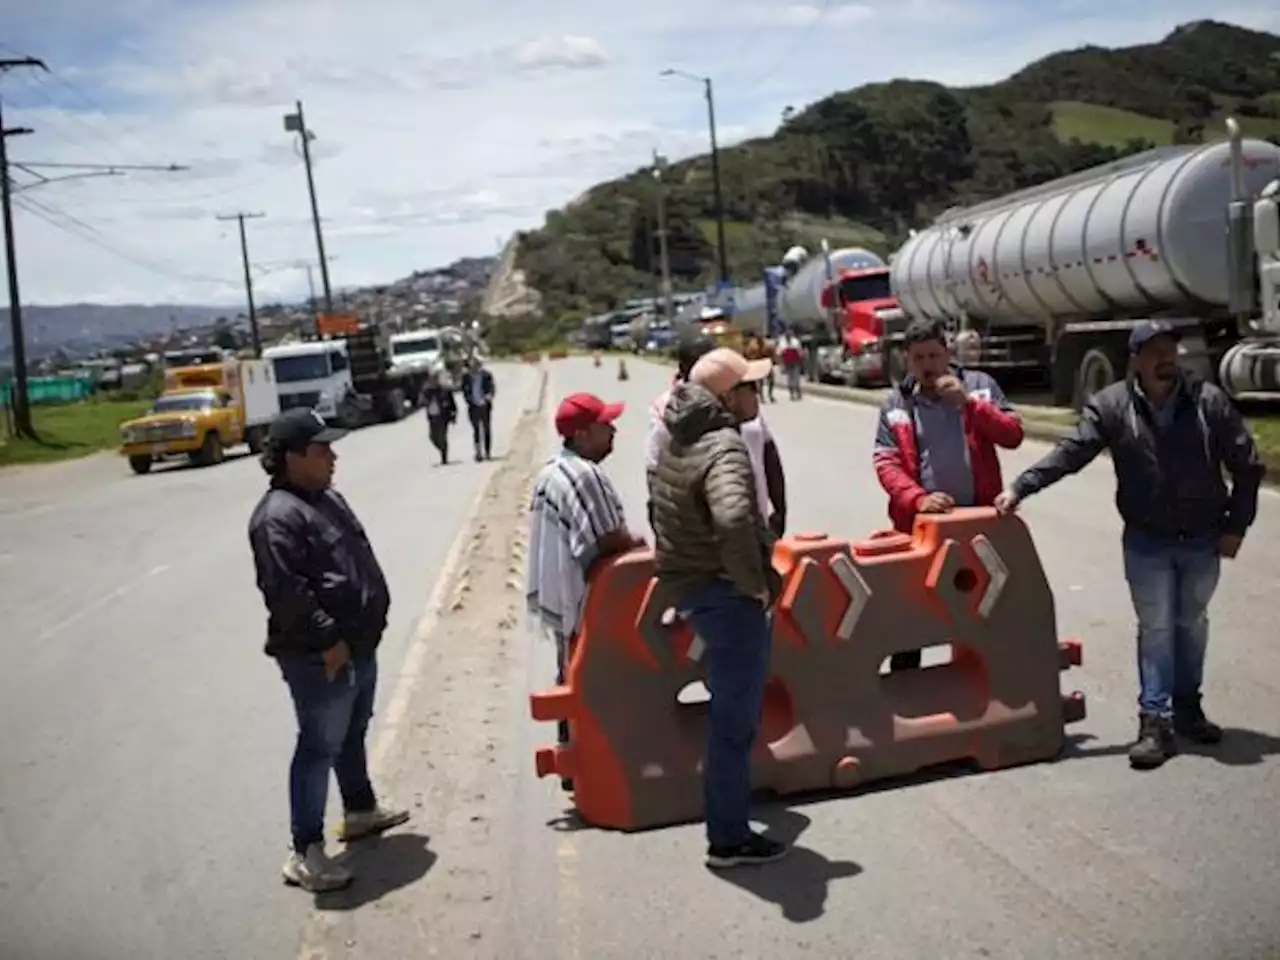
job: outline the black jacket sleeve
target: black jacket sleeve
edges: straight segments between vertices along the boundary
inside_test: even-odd
[[[1066,476],[1079,472],[1101,454],[1108,447],[1107,432],[1103,409],[1095,398],[1084,407],[1079,423],[1073,432],[1064,438],[1041,460],[1018,476],[1012,486],[1014,494],[1021,500],[1046,488]]]
[[[482,371],[482,390],[491,403],[496,396],[496,384],[494,376],[488,369]]]
[[[1243,537],[1256,518],[1260,485],[1267,473],[1249,429],[1235,406],[1223,391],[1206,385],[1204,396],[1204,411],[1212,445],[1217,459],[1225,465],[1232,481],[1227,516],[1224,528],[1225,533]]]
[[[321,606],[309,579],[303,571],[306,559],[306,538],[288,514],[268,515],[250,530],[250,539],[256,567],[257,582],[275,626],[282,633],[309,638],[308,645],[317,651],[327,650],[341,641],[335,620],[327,614]]]

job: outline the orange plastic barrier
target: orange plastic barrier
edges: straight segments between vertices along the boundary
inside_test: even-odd
[[[985,770],[1050,759],[1062,752],[1066,725],[1085,717],[1084,694],[1061,695],[1058,674],[1082,662],[1080,643],[1058,641],[1053,597],[1028,530],[1018,517],[1000,517],[989,508],[918,517],[912,536],[887,532],[857,543],[804,533],[779,542],[773,561],[785,584],[774,611],[771,671],[753,762],[753,785],[783,794],[853,786],[951,761],[972,760]],[[653,553],[636,550],[602,565],[593,577],[565,684],[530,696],[535,721],[569,720],[570,744],[536,751],[536,774],[573,777],[575,803],[583,821],[608,828],[637,829],[697,819],[702,815],[701,763],[706,739],[707,706],[678,704],[677,693],[703,676],[703,642],[671,610],[672,600],[653,576]],[[952,662],[882,676],[881,664],[894,653],[945,645],[952,645]]]

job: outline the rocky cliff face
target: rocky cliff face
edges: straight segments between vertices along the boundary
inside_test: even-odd
[[[538,292],[528,286],[523,270],[517,269],[516,264],[519,247],[518,235],[513,235],[504,248],[496,268],[482,298],[481,313],[488,316],[510,318],[534,318],[541,315],[541,298]]]

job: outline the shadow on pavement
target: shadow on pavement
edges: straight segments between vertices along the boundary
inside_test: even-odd
[[[786,859],[769,865],[740,867],[719,871],[713,871],[714,875],[780,907],[784,918],[793,923],[803,923],[815,920],[824,914],[831,880],[857,876],[864,871],[860,865],[851,861],[831,861],[818,852],[797,843],[799,837],[812,821],[807,816],[782,806],[768,806],[753,811],[753,818],[767,824],[766,835],[773,839],[793,846]]]
[[[429,849],[427,836],[414,833],[394,833],[353,844],[341,859],[342,864],[352,870],[355,876],[354,881],[345,890],[315,895],[316,908],[323,911],[351,911],[407,886],[424,877],[438,860],[437,854]]]
[[[1068,735],[1064,749],[1058,760],[1083,759],[1126,756],[1131,744],[1127,742],[1119,744],[1087,745],[1098,739],[1092,734],[1082,733]]]
[[[1223,741],[1217,745],[1199,745],[1184,742],[1180,744],[1181,752],[1191,755],[1206,757],[1228,766],[1249,766],[1261,764],[1267,757],[1280,755],[1280,737],[1258,731],[1241,728],[1223,727]]]

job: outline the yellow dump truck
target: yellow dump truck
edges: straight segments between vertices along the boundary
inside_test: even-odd
[[[183,457],[200,466],[220,463],[226,450],[244,442],[254,454],[261,450],[269,423],[279,411],[279,399],[270,361],[228,359],[221,362],[166,369],[163,392],[146,415],[120,425],[121,451],[136,474],[147,474],[155,462]]]

